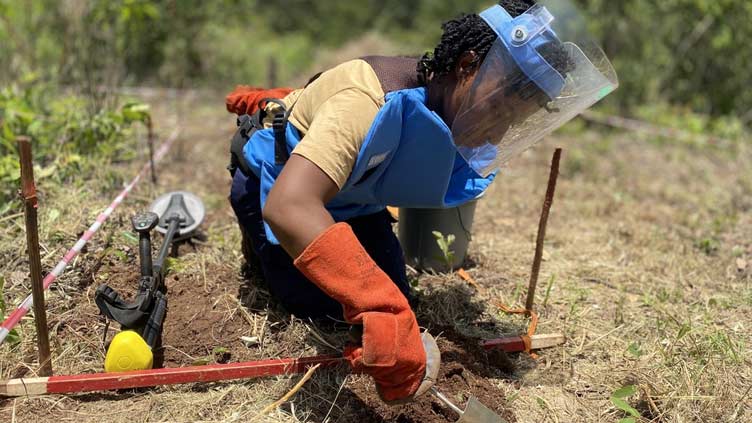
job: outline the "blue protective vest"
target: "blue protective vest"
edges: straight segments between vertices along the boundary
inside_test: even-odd
[[[473,171],[457,151],[449,128],[438,115],[426,107],[426,88],[416,88],[388,93],[386,103],[377,114],[360,150],[356,163],[349,178],[339,193],[326,207],[336,221],[341,222],[356,217],[375,213],[389,206],[413,208],[445,208],[458,206],[481,195],[494,179],[494,175],[484,178]],[[269,193],[283,167],[275,164],[273,130],[267,129],[254,132],[244,148],[244,155],[250,168],[261,181],[260,200],[263,209]],[[292,124],[288,124],[286,133],[288,150],[292,151],[301,139],[300,133]],[[274,243],[278,242],[269,227],[265,224],[267,238]]]

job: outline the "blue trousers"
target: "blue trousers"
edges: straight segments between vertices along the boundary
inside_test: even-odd
[[[263,275],[272,296],[289,312],[300,318],[333,318],[342,321],[342,306],[306,278],[293,264],[293,260],[281,246],[270,243],[266,238],[261,211],[259,190],[260,186],[259,180],[255,175],[247,176],[238,169],[233,178],[230,201],[240,224],[250,241],[252,251],[259,260]],[[347,221],[362,245],[379,267],[386,273],[405,296],[410,300],[410,289],[407,280],[405,263],[401,246],[392,229],[394,221],[386,209],[376,214],[357,217]]]

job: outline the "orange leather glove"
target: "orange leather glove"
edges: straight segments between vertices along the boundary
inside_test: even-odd
[[[236,87],[231,93],[226,96],[226,105],[228,112],[236,114],[240,116],[246,114],[253,114],[258,110],[259,102],[266,98],[282,99],[294,90],[290,88],[285,88],[265,89],[257,87],[241,86]]]
[[[434,382],[425,383],[427,358],[415,316],[404,296],[390,279],[370,257],[360,243],[349,225],[345,223],[339,223],[329,228],[310,244],[295,261],[295,266],[310,280],[330,296],[342,304],[346,322],[357,325],[363,325],[362,346],[351,346],[345,349],[345,355],[355,370],[372,375],[383,400],[387,402],[399,402],[421,394],[430,388]],[[428,376],[435,378],[435,374]]]

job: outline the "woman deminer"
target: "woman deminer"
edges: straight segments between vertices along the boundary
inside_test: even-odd
[[[362,333],[359,342],[346,348],[345,354],[354,368],[373,376],[381,398],[389,404],[404,402],[424,393],[434,384],[440,360],[435,340],[427,333],[421,334],[411,307],[404,258],[386,206],[425,208],[454,207],[481,196],[507,161],[612,92],[618,84],[615,72],[604,53],[588,38],[584,20],[567,0],[504,0],[481,13],[465,15],[443,24],[444,33],[434,52],[419,59],[396,57],[366,57],[341,64],[317,76],[305,88],[292,91],[280,100],[270,100],[254,115],[259,97],[275,95],[241,87],[228,96],[228,109],[242,116],[233,146],[231,202],[243,232],[246,258],[260,269],[272,296],[296,317],[343,319]]]

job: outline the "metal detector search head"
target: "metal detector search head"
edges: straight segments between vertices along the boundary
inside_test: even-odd
[[[198,228],[205,218],[205,207],[201,200],[195,195],[191,193],[182,191],[178,191],[162,195],[153,202],[150,207],[150,211],[156,213],[160,218],[159,224],[156,228],[157,231],[163,234],[167,233],[170,218],[174,216],[179,217],[181,221],[178,235],[182,237],[191,234]]]

